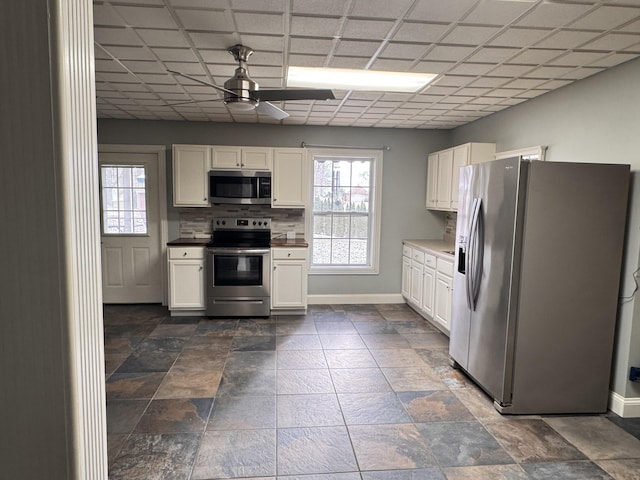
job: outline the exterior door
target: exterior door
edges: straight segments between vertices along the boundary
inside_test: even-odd
[[[158,182],[158,156],[154,153],[99,153],[101,221],[103,302],[108,303],[161,303],[163,299],[163,277],[161,257],[160,210]]]

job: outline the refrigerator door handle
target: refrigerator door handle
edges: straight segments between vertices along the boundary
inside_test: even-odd
[[[484,249],[484,224],[481,211],[482,201],[480,197],[473,200],[472,213],[469,234],[469,246],[466,261],[467,265],[466,278],[466,289],[467,305],[470,310],[475,311],[479,289]]]

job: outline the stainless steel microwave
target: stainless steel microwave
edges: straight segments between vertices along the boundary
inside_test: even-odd
[[[209,201],[213,204],[271,204],[271,172],[266,171],[246,170],[211,170],[209,173]]]

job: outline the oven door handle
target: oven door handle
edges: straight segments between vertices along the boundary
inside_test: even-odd
[[[245,249],[227,248],[207,248],[208,252],[215,254],[229,254],[233,255],[236,254],[262,254],[262,255],[270,253],[270,249],[255,249],[249,248]]]

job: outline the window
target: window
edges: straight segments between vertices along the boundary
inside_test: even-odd
[[[377,273],[379,252],[379,220],[381,188],[382,153],[377,151],[344,152],[311,150],[313,168],[312,203],[310,223],[311,237],[311,273],[344,274],[362,273],[366,274]]]
[[[105,165],[100,166],[101,182],[102,230],[104,234],[122,234],[126,235],[147,234],[146,198],[145,179],[145,169],[143,165]]]

